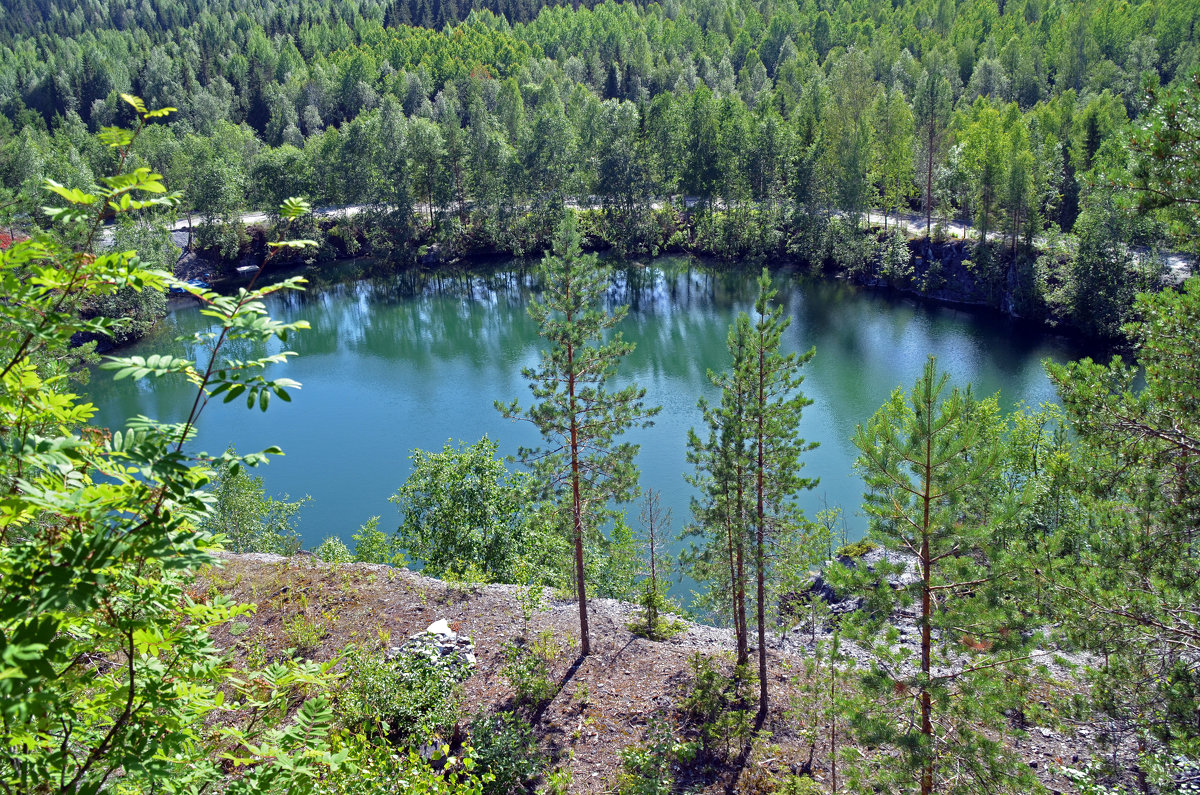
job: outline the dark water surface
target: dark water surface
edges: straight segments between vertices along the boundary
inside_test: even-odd
[[[258,469],[270,494],[313,497],[301,514],[300,530],[309,548],[331,534],[349,541],[351,533],[374,514],[388,531],[398,525],[399,515],[387,499],[407,477],[412,448],[440,449],[447,440],[473,442],[486,434],[499,441],[503,454],[539,442],[531,425],[502,419],[492,402],[530,398],[520,369],[536,362],[541,341],[525,310],[530,288],[520,269],[460,277],[389,276],[322,285],[270,301],[270,313],[282,320],[306,319],[313,327],[288,342],[299,355],[272,371],[302,382],[291,403],[273,401],[268,413],[246,409],[244,401],[210,405],[201,421],[197,448],[218,454],[234,439],[243,452],[278,444],[287,454]],[[853,471],[852,434],[898,386],[912,387],[928,354],[934,354],[956,384],[972,383],[979,396],[1000,392],[1002,408],[1056,399],[1041,363],[1047,358],[1064,361],[1084,354],[1073,341],[1016,328],[1001,319],[860,290],[844,284],[780,275],[778,283],[792,323],[784,339],[788,350],[818,350],[807,368],[803,390],[816,402],[804,412],[803,435],[821,445],[806,458],[806,475],[821,477],[819,486],[800,500],[810,517],[826,505],[844,508],[851,538],[860,536],[866,524],[858,510],[863,484]],[[648,271],[619,271],[609,297],[631,305],[621,329],[638,347],[620,371],[620,380],[635,379],[663,409],[653,428],[635,431],[643,486],[660,490],[678,531],[689,518],[684,445],[688,428],[699,424],[698,396],[718,397],[705,372],[729,364],[724,340],[735,313],[753,308],[755,272],[713,273],[687,258],[665,257],[653,261]],[[135,414],[178,421],[190,405],[194,393],[182,382],[113,382],[108,372],[96,372],[87,391],[99,410],[96,423],[116,427]],[[193,308],[172,312],[161,330],[126,352],[144,355],[178,349],[174,337],[205,328],[209,321]],[[267,349],[245,346],[225,352],[235,360],[263,354]],[[632,506],[630,523],[637,529],[637,506]]]

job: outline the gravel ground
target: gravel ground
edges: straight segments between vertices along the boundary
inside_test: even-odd
[[[258,612],[234,638],[226,627],[217,631],[217,642],[241,650],[254,642],[270,656],[284,653],[284,620],[300,612],[325,623],[324,638],[311,657],[331,660],[348,642],[376,642],[384,634],[393,645],[442,619],[474,641],[478,665],[463,687],[463,715],[512,708],[515,695],[502,673],[502,646],[547,631],[560,649],[551,668],[558,693],[543,709],[529,716],[554,766],[571,769],[573,792],[611,792],[621,769],[620,749],[643,742],[649,720],[681,720],[678,706],[691,685],[689,658],[696,653],[717,657],[730,669],[734,647],[733,631],[680,620],[683,629],[667,641],[653,642],[634,635],[628,628],[639,610],[635,605],[610,599],[589,600],[593,655],[578,658],[578,610],[575,602],[556,600],[546,591],[546,607],[533,616],[527,632],[515,585],[466,586],[448,584],[408,570],[370,564],[326,565],[307,555],[293,558],[254,554],[225,557],[223,567],[208,573],[193,594],[201,597],[210,587],[260,606]],[[811,738],[827,731],[820,710],[825,679],[816,683],[805,674],[806,660],[811,659],[811,633],[797,631],[769,641],[769,686],[773,707],[767,721],[773,747],[738,768],[707,758],[678,773],[690,792],[758,792],[788,772],[802,771],[827,782],[830,768],[823,741],[814,749]],[[1081,768],[1102,751],[1103,726],[1056,724],[1030,727],[1011,736],[1010,743],[1052,792],[1074,792],[1062,768]],[[1070,687],[1070,669],[1058,667],[1050,680]],[[1117,757],[1118,767],[1129,765],[1125,749]],[[1053,708],[1049,682],[1044,706]]]

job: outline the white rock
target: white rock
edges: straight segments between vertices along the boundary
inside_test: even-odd
[[[453,640],[457,638],[457,634],[449,627],[448,623],[445,619],[441,619],[429,625],[426,632],[440,636],[446,636]]]

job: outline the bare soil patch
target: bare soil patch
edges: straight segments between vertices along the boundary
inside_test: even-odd
[[[220,568],[209,571],[192,589],[196,599],[218,592],[259,607],[245,623],[222,626],[215,635],[216,642],[242,656],[251,648],[270,659],[286,654],[290,644],[285,625],[299,613],[320,628],[320,640],[306,655],[317,660],[331,660],[349,643],[397,645],[441,618],[474,641],[478,665],[463,685],[463,723],[478,711],[496,712],[514,707],[514,691],[502,673],[504,644],[527,637],[516,585],[467,586],[442,582],[408,570],[369,564],[327,565],[310,556],[227,555]],[[628,627],[639,611],[633,604],[603,599],[589,601],[593,654],[579,659],[577,604],[548,597],[547,608],[531,618],[529,637],[549,629],[561,649],[551,668],[558,694],[536,713],[526,712],[555,768],[570,767],[573,793],[611,792],[621,772],[621,749],[644,742],[649,721],[668,719],[686,735],[690,730],[679,706],[693,684],[689,660],[697,652],[720,659],[725,670],[732,669],[733,635],[729,630],[687,622],[684,630],[668,640],[655,642],[636,636]],[[770,741],[747,759],[730,761],[703,756],[677,773],[677,780],[691,792],[768,792],[787,774],[811,775],[818,782],[829,781],[828,728],[818,702],[826,682],[813,682],[805,673],[805,650],[792,645],[787,651],[769,650],[768,666],[772,707],[764,728],[771,732]],[[1052,792],[1074,792],[1060,767],[1081,767],[1098,752],[1096,727],[1031,727],[1015,747]]]

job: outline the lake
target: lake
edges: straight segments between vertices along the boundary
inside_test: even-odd
[[[313,498],[302,510],[299,528],[307,548],[334,534],[346,539],[371,516],[381,515],[381,529],[395,529],[400,515],[388,499],[408,476],[411,449],[440,449],[448,440],[474,442],[485,434],[497,440],[504,454],[539,441],[531,425],[502,419],[492,403],[517,398],[526,406],[531,394],[519,371],[537,361],[541,341],[526,311],[531,279],[521,263],[463,276],[370,275],[371,263],[350,263],[301,292],[271,299],[269,309],[277,319],[308,321],[313,328],[288,341],[299,355],[272,371],[303,383],[290,404],[274,400],[268,413],[246,409],[244,400],[210,405],[201,420],[197,448],[218,454],[235,439],[241,452],[279,445],[286,454],[257,469],[271,495]],[[980,397],[999,392],[1003,408],[1055,400],[1055,392],[1044,372],[1042,360],[1066,361],[1084,354],[1077,342],[1025,329],[992,315],[935,305],[785,272],[776,277],[792,323],[785,336],[786,349],[818,351],[805,370],[804,392],[815,402],[803,412],[803,435],[821,445],[805,458],[805,475],[820,478],[820,485],[799,500],[810,517],[824,506],[844,508],[849,538],[861,537],[866,522],[858,510],[863,485],[853,468],[852,434],[899,385],[910,389],[930,353],[958,385],[972,384]],[[608,300],[631,305],[621,330],[638,347],[621,367],[617,386],[632,379],[647,389],[647,402],[664,406],[653,427],[630,433],[639,444],[642,485],[660,491],[677,533],[689,519],[685,443],[688,429],[701,423],[697,397],[718,398],[705,373],[728,366],[725,336],[736,313],[753,308],[756,270],[714,271],[688,257],[665,257],[615,274]],[[110,372],[96,371],[86,391],[99,408],[96,424],[118,427],[134,414],[179,421],[194,395],[183,382],[112,382]],[[172,312],[159,330],[123,353],[146,355],[178,348],[175,337],[208,327],[208,321],[193,307]],[[265,348],[244,346],[225,351],[230,359],[262,355]],[[637,530],[638,506],[630,506],[631,525]]]

